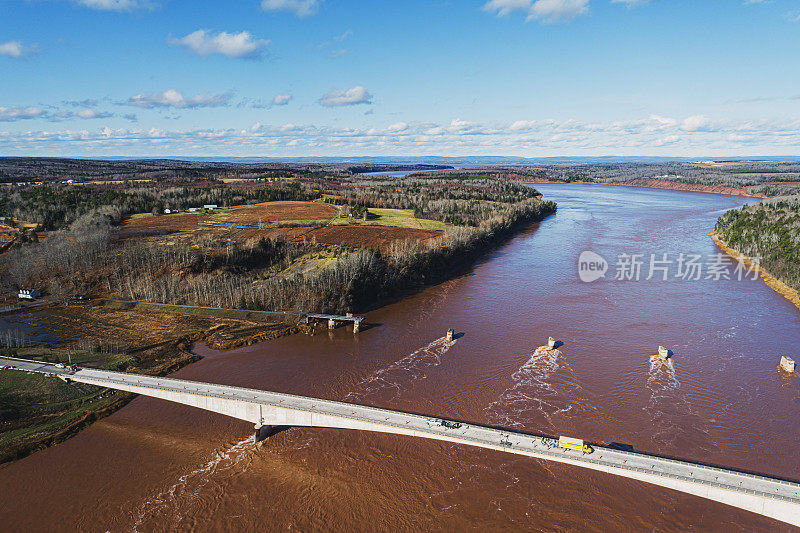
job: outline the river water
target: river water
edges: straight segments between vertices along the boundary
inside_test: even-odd
[[[800,312],[759,280],[716,279],[676,279],[677,265],[670,265],[667,282],[658,274],[648,281],[650,254],[675,260],[680,253],[713,256],[717,251],[707,234],[723,211],[739,206],[743,200],[706,194],[605,186],[538,184],[545,197],[558,202],[559,212],[508,241],[465,274],[368,314],[372,327],[356,336],[344,329],[312,336],[295,336],[222,354],[197,346],[204,359],[175,373],[179,377],[362,403],[553,435],[569,435],[600,443],[623,443],[644,451],[791,478],[800,477],[796,444],[800,439],[800,382],[777,372],[778,359],[800,346]],[[65,443],[0,468],[0,524],[13,531],[318,530],[630,530],[787,530],[781,523],[711,502],[592,471],[451,444],[397,436],[328,429],[289,429],[254,448],[249,424],[142,396]],[[610,264],[605,278],[588,284],[578,278],[577,259],[584,250],[598,253]],[[621,254],[644,254],[640,280],[614,280]],[[563,341],[559,358],[543,357],[536,350],[551,335]],[[661,344],[675,353],[669,365],[649,362]],[[452,343],[442,338],[449,326],[464,334]]]

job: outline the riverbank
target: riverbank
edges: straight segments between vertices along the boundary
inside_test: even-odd
[[[596,442],[617,442],[646,453],[667,454],[777,476],[788,469],[800,429],[791,407],[798,385],[775,371],[775,355],[800,344],[800,314],[781,297],[758,282],[727,284],[704,279],[674,283],[628,283],[612,296],[600,285],[583,283],[575,274],[575,260],[587,247],[606,257],[658,249],[673,259],[686,250],[708,257],[720,250],[706,234],[722,211],[741,207],[740,198],[633,188],[552,185],[536,188],[560,204],[559,214],[528,228],[479,260],[469,273],[368,314],[369,322],[381,325],[356,336],[339,329],[333,337],[295,335],[225,355],[195,347],[205,358],[186,367],[173,377],[436,415],[527,432],[572,436]],[[537,460],[511,460],[499,453],[377,433],[297,428],[274,435],[258,450],[250,444],[253,425],[170,402],[142,397],[58,446],[0,468],[0,492],[6,495],[0,519],[15,532],[84,529],[157,531],[165,529],[258,530],[267,521],[276,529],[358,529],[357,517],[379,529],[542,530],[555,523],[576,529],[588,523],[605,530],[779,530],[779,525],[755,515],[636,482],[555,466],[551,475]],[[673,368],[649,366],[655,344],[667,344],[677,352]],[[566,341],[558,360],[532,354],[550,335]],[[442,337],[449,327],[464,335],[449,344]],[[15,509],[42,509],[39,514],[17,513]]]
[[[112,369],[164,376],[197,360],[190,350],[193,343],[203,342],[214,350],[230,350],[302,332],[313,333],[312,327],[296,324],[297,317],[289,314],[268,323],[261,314],[245,310],[192,306],[173,306],[102,299],[78,301],[70,305],[46,305],[34,312],[22,313],[10,319],[33,326],[44,324],[49,337],[56,339],[61,346],[86,347],[90,352],[100,354],[120,353]],[[349,255],[346,266],[322,271],[315,290],[326,294],[309,295],[323,298],[326,307],[351,311],[373,309],[398,300],[423,288],[457,276],[483,256],[526,227],[555,212],[555,203],[531,199],[512,204],[495,216],[474,227],[451,228],[438,243],[423,246],[405,240],[384,253],[377,249],[365,248]],[[6,389],[7,394],[21,399],[7,426],[0,428],[0,439],[6,452],[0,456],[0,462],[16,459],[67,439],[96,420],[112,413],[130,401],[130,395],[108,391],[81,391],[101,397],[103,401],[71,396],[69,386],[43,389],[34,402],[20,393],[31,384],[11,379]],[[253,282],[239,298],[241,307],[265,308],[264,298],[252,292]],[[80,361],[81,365],[111,369],[112,362],[98,356],[95,360]],[[28,416],[37,405],[50,405],[46,420]],[[278,280],[284,285],[298,282],[297,278]],[[65,395],[69,401],[59,403],[58,398]],[[47,380],[41,377],[27,376],[31,379]]]
[[[733,187],[721,185],[708,185],[678,182],[672,180],[649,178],[640,178],[631,180],[618,182],[591,182],[575,181],[569,182],[557,180],[538,179],[526,180],[524,179],[516,180],[522,183],[534,185],[539,184],[566,184],[571,183],[622,186],[681,191],[688,192],[697,192],[713,194],[758,198],[767,198],[767,196],[760,194],[751,194],[748,187]]]
[[[177,311],[170,312],[145,306],[140,307],[110,302],[99,305],[50,306],[41,311],[8,317],[8,320],[31,325],[44,325],[50,335],[58,338],[62,347],[46,345],[7,349],[4,353],[30,359],[65,363],[71,360],[81,366],[162,376],[172,373],[201,358],[191,351],[193,343],[202,342],[216,350],[229,350],[311,330],[306,326]],[[0,463],[12,461],[66,440],[94,422],[113,413],[128,403],[136,395],[88,386],[68,384],[58,379],[7,371],[0,374]]]
[[[538,200],[532,203],[521,203],[504,216],[490,220],[476,227],[457,228],[459,232],[451,232],[440,245],[421,249],[416,248],[398,253],[396,257],[388,257],[368,251],[361,261],[362,265],[369,264],[371,271],[364,270],[348,284],[346,299],[352,303],[352,311],[359,313],[372,311],[400,300],[427,287],[443,282],[463,274],[481,258],[512,238],[525,228],[540,222],[557,211],[557,206],[554,202]]]
[[[757,269],[760,276],[768,286],[791,302],[800,310],[800,292],[794,289],[771,274],[758,264]],[[752,258],[740,253],[726,243],[714,231],[707,233],[717,245],[726,253],[738,261],[740,261],[752,270],[756,266]]]

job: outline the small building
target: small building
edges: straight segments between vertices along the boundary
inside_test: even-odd
[[[163,213],[166,214],[171,214],[172,212],[172,210],[168,208],[164,209]]]
[[[197,207],[193,207],[188,209],[189,212],[196,212],[200,210],[201,209]]]
[[[216,204],[207,204],[203,206],[203,209],[208,210],[213,210],[218,208],[218,205]]]
[[[40,291],[35,289],[20,289],[18,295],[18,299],[34,299],[40,297],[41,295]]]

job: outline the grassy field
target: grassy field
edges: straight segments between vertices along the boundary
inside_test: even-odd
[[[163,214],[155,215],[151,212],[134,214],[129,217],[132,220],[143,219],[153,217],[174,217],[180,215],[192,215],[215,214],[222,214],[230,211],[234,208],[228,207],[220,207],[210,211],[206,211],[201,209],[196,211],[176,211],[169,214]]]
[[[67,383],[57,378],[11,370],[2,370],[0,374],[0,463],[25,455],[34,449],[49,444],[49,439],[58,440],[60,433],[98,412],[106,409],[123,399],[123,394],[85,384]],[[81,350],[70,350],[73,362],[109,369],[123,369],[134,359],[122,354],[99,354]],[[15,350],[15,356],[27,359],[40,359],[53,362],[68,360],[67,350],[38,347],[28,347]]]
[[[86,350],[75,349],[49,348],[42,346],[31,346],[18,349],[16,357],[27,359],[35,359],[47,362],[60,362],[67,363],[70,359],[73,363],[110,370],[119,370],[124,368],[131,364],[135,363],[135,359],[127,355],[119,353],[97,353]]]
[[[193,342],[202,341],[213,349],[226,350],[261,342],[302,331],[302,327],[294,325],[298,317],[290,316],[285,324],[278,315],[269,315],[274,321],[266,321],[265,315],[252,311],[204,309],[153,305],[110,303],[104,306],[54,306],[36,315],[18,315],[19,321],[27,323],[44,321],[52,334],[57,334],[62,341],[76,340],[73,345],[82,349],[51,348],[46,346],[32,346],[3,351],[3,355],[49,362],[66,362],[70,359],[81,366],[158,375],[166,374],[198,359],[189,350]],[[14,370],[0,370],[0,463],[16,459],[68,438],[82,428],[125,404],[132,396],[124,393]],[[114,340],[113,346],[109,346],[109,338]]]
[[[278,320],[279,315],[272,314],[266,315],[257,311],[253,311],[233,309],[222,309],[192,306],[177,305],[139,302],[117,302],[109,299],[106,306],[110,309],[154,310],[169,313],[174,313],[206,317],[224,318],[244,320],[266,320],[266,317],[271,321]]]
[[[358,217],[340,217],[337,208],[326,203],[314,202],[287,201],[283,202],[270,202],[247,206],[237,206],[209,213],[198,213],[156,216],[148,214],[133,215],[123,226],[123,232],[126,238],[148,237],[161,244],[172,244],[177,241],[194,246],[202,240],[210,241],[218,247],[221,243],[243,243],[265,237],[269,238],[281,235],[290,240],[315,239],[318,243],[333,246],[345,245],[352,248],[370,246],[386,250],[395,241],[424,241],[436,236],[434,232],[443,232],[450,225],[440,221],[415,217],[413,209],[369,208],[370,217],[366,221]],[[303,271],[324,266],[332,261],[294,264],[286,272]]]
[[[348,218],[338,218],[333,220],[333,224],[342,225],[352,224],[389,226],[405,228],[443,231],[449,226],[445,223],[440,221],[416,218],[412,209],[393,209],[369,208],[369,213],[375,217],[365,221],[360,219]]]

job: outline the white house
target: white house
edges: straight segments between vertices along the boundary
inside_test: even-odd
[[[218,208],[218,205],[216,204],[207,204],[203,206],[204,209],[209,210],[213,210]]]
[[[172,212],[171,210],[167,208],[168,209],[164,209],[163,213],[166,214],[171,214]]]
[[[20,289],[18,295],[18,299],[34,299],[40,297],[41,295],[40,291],[35,289]]]

